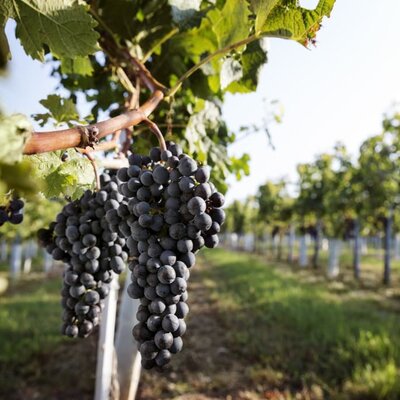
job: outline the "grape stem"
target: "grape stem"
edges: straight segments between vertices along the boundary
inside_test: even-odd
[[[96,162],[95,158],[93,156],[91,151],[87,149],[79,149],[77,148],[76,150],[86,157],[87,157],[91,164],[93,168],[95,177],[96,187],[96,191],[99,191],[100,189],[100,179]]]
[[[155,123],[147,118],[148,119],[143,120],[143,124],[144,122],[148,127],[155,135],[157,138],[161,151],[166,151],[167,149],[165,141],[162,133],[156,123]]]

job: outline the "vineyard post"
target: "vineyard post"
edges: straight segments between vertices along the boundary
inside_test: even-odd
[[[391,206],[388,211],[388,216],[385,220],[385,227],[384,250],[384,273],[383,282],[385,285],[389,285],[391,280],[391,241],[393,217],[393,207]]]
[[[30,241],[24,243],[24,258],[23,269],[23,273],[26,274],[30,273],[32,264],[32,242]]]
[[[131,282],[129,274],[127,274],[118,313],[118,319],[115,343],[115,351],[117,363],[117,373],[120,392],[120,396],[119,400],[134,400],[139,382],[141,370],[141,357],[138,348],[138,344],[132,337],[132,327],[137,324],[136,314],[140,304],[140,300],[130,298],[128,294],[128,287]]]
[[[393,255],[395,260],[399,260],[400,258],[400,237],[399,233],[395,233],[393,241],[394,241],[393,248]]]
[[[1,261],[3,262],[7,261],[8,253],[8,245],[6,239],[2,239],[1,244]]]
[[[10,270],[11,279],[14,280],[18,279],[21,271],[22,255],[22,245],[21,240],[19,236],[17,236],[14,241],[11,248],[10,267],[11,272]]]
[[[43,249],[42,254],[43,252],[43,269],[45,274],[47,274],[51,269],[53,264],[53,260],[51,255],[45,250],[47,249]]]
[[[299,266],[301,267],[305,267],[308,265],[307,248],[306,235],[303,233],[302,233],[299,239]]]
[[[289,228],[288,237],[288,256],[287,258],[289,263],[292,263],[294,258],[294,253],[295,233],[295,228],[293,224],[290,224]]]
[[[98,342],[96,372],[95,391],[94,400],[109,400],[113,371],[114,361],[114,340],[116,316],[117,309],[118,291],[119,288],[118,277],[112,272],[113,278],[110,287],[110,292],[106,299],[103,313]]]
[[[360,278],[360,252],[361,248],[360,243],[360,223],[358,218],[357,217],[354,221],[354,240],[353,247],[354,245],[353,252],[353,268],[355,280]]]
[[[318,268],[319,266],[319,256],[321,243],[322,235],[322,223],[320,219],[318,219],[316,223],[315,231],[314,244],[314,252],[313,256],[312,261],[313,268]]]
[[[329,278],[334,278],[338,276],[339,274],[339,262],[342,243],[343,242],[339,239],[335,238],[329,238],[329,248],[328,263],[328,267],[327,274]]]

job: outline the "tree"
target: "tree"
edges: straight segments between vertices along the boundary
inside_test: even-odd
[[[361,145],[360,149],[359,164],[361,173],[360,177],[360,181],[362,185],[362,200],[367,206],[365,210],[368,219],[373,223],[379,221],[383,223],[385,234],[385,244],[384,271],[383,282],[389,285],[391,276],[390,259],[391,240],[394,209],[399,202],[400,182],[398,174],[399,169],[400,149],[399,124],[400,115],[396,115],[384,119],[383,126],[384,131],[379,135],[374,136],[368,139]]]
[[[324,225],[324,230],[329,239],[329,252],[328,275],[332,277],[336,276],[339,272],[339,259],[342,239],[346,239],[351,236],[355,236],[354,271],[357,279],[359,275],[359,223],[358,218],[359,214],[358,187],[356,178],[357,176],[357,169],[353,164],[350,157],[344,145],[337,143],[333,151],[331,164],[332,174],[325,174],[326,178],[325,184],[326,190],[325,194],[323,198],[325,212]]]
[[[284,180],[282,180],[276,183],[269,181],[259,187],[257,195],[258,207],[258,217],[260,221],[271,228],[271,232],[273,237],[279,236],[279,242],[277,250],[277,258],[281,260],[282,252],[282,237],[288,221],[290,218],[290,201],[286,192],[286,184]]]
[[[301,216],[303,228],[304,230],[307,222],[310,224],[309,231],[314,240],[314,250],[312,263],[314,268],[318,268],[319,258],[320,241],[322,233],[322,222],[327,213],[325,204],[327,195],[329,191],[329,183],[332,179],[333,175],[332,166],[332,156],[328,154],[322,154],[317,156],[314,162],[307,164],[300,164],[297,168],[299,176],[299,191],[295,206],[297,214]]]

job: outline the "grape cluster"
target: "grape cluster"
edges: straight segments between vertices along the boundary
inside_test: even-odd
[[[119,225],[123,219],[124,198],[118,191],[117,178],[104,173],[101,177],[101,190],[97,192],[86,191],[80,199],[68,203],[62,210],[47,230],[43,229],[38,232],[40,242],[52,256],[56,260],[64,261],[68,265],[64,271],[62,292],[63,322],[62,333],[70,337],[87,337],[99,322],[104,300],[108,295],[113,277],[112,272],[119,274],[123,271],[128,257],[125,238],[120,234]]]
[[[10,222],[12,224],[20,224],[23,220],[23,214],[24,200],[17,198],[13,198],[7,206],[0,206],[0,226],[4,225],[6,222]]]
[[[117,176],[121,183],[119,188],[122,195],[129,199],[125,211],[130,214],[123,224],[123,231],[129,233],[127,243],[130,253],[134,260],[129,263],[132,281],[128,288],[128,294],[135,299],[140,299],[141,304],[136,315],[139,322],[133,327],[133,336],[140,344],[139,348],[142,358],[142,366],[147,369],[157,366],[162,367],[170,361],[171,354],[178,353],[183,347],[182,337],[186,330],[185,318],[189,310],[187,303],[187,281],[190,275],[190,269],[195,263],[195,253],[204,246],[212,248],[218,245],[218,233],[225,218],[223,209],[224,198],[209,181],[210,171],[208,167],[200,166],[191,158],[183,153],[180,146],[169,142],[167,150],[162,151],[157,147],[151,149],[149,157],[133,154],[129,156],[129,167],[120,169]]]

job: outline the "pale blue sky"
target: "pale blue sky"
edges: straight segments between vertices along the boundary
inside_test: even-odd
[[[298,163],[311,161],[315,154],[331,150],[338,140],[343,141],[352,153],[356,153],[361,142],[369,136],[379,132],[382,115],[395,102],[400,101],[400,0],[337,0],[331,19],[324,20],[323,27],[318,34],[318,47],[307,50],[295,43],[276,39],[270,41],[269,62],[263,69],[257,94],[228,96],[224,109],[224,114],[230,128],[234,130],[243,125],[256,123],[266,116],[265,104],[262,99],[278,99],[285,108],[283,124],[270,126],[276,151],[269,148],[264,134],[256,134],[244,139],[231,147],[231,154],[240,155],[244,152],[251,153],[252,175],[239,182],[230,179],[229,200],[255,193],[258,186],[268,179],[276,179],[283,176],[295,179],[295,168]],[[0,105],[7,112],[21,112],[27,115],[43,111],[38,102],[54,91],[57,81],[49,77],[49,67],[33,61],[26,57],[16,41],[11,40],[13,56],[8,76],[0,79]],[[313,5],[317,0],[303,0],[303,5]]]

